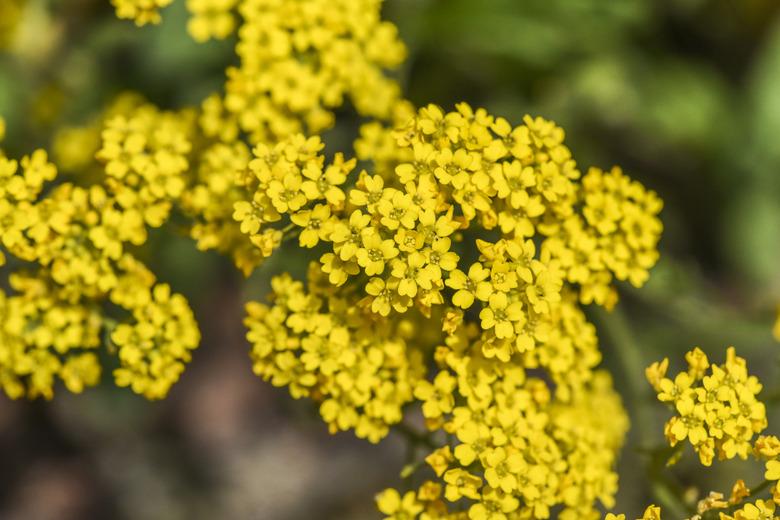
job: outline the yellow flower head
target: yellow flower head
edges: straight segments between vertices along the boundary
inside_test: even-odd
[[[762,386],[754,376],[748,376],[745,360],[736,356],[735,349],[729,346],[726,361],[723,365],[711,365],[702,351],[696,348],[686,355],[690,370],[678,374],[673,381],[665,376],[666,361],[662,370],[657,368],[648,369],[648,378],[656,389],[659,399],[674,406],[676,414],[665,424],[666,437],[672,446],[687,438],[698,453],[703,464],[709,465],[716,453],[719,459],[728,459],[738,456],[744,459],[753,451],[752,440],[754,435],[761,432],[767,425],[765,406],[755,398]]]

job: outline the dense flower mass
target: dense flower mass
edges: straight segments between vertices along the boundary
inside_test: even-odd
[[[776,511],[780,496],[780,439],[773,435],[760,435],[767,426],[765,406],[755,398],[762,388],[756,377],[748,374],[745,360],[737,356],[734,347],[727,348],[725,364],[719,365],[711,364],[704,352],[697,347],[685,355],[689,370],[677,374],[674,379],[666,378],[669,360],[653,363],[646,371],[647,378],[657,393],[659,400],[671,404],[676,414],[666,423],[664,430],[668,443],[674,447],[687,438],[695,449],[703,466],[710,466],[715,455],[722,460],[739,456],[744,459],[750,456],[764,463],[764,482],[751,490],[742,479],[736,480],[728,497],[722,493],[713,491],[698,501],[690,520],[716,519],[721,520],[776,520],[780,518]],[[661,520],[661,508],[652,505],[646,510],[642,519]],[[609,513],[604,520],[625,520],[626,516]],[[680,454],[679,449],[668,464],[676,463]],[[767,488],[770,496],[758,498]]]
[[[332,431],[354,429],[358,436],[377,442],[387,434],[389,425],[399,423],[403,416],[402,407],[413,400],[414,385],[426,374],[418,338],[425,319],[420,316],[397,316],[392,320],[377,318],[367,309],[351,305],[350,294],[337,294],[318,269],[311,269],[309,281],[309,291],[304,291],[303,284],[285,275],[273,280],[274,300],[271,307],[255,303],[248,304],[246,322],[249,329],[248,337],[253,344],[251,356],[255,373],[277,386],[287,386],[294,397],[313,397],[321,402],[320,412]]]
[[[736,457],[747,458],[752,448],[751,443],[754,435],[761,432],[767,425],[765,406],[756,397],[762,387],[755,376],[748,376],[745,360],[737,356],[732,346],[728,350],[726,362],[722,365],[711,365],[704,352],[697,348],[687,353],[688,371],[677,374],[674,379],[665,377],[668,360],[653,364],[646,372],[657,393],[659,400],[673,405],[676,413],[665,425],[665,435],[672,446],[687,439],[697,452],[703,465],[710,465],[716,455],[721,460]]]
[[[391,119],[396,108],[403,105],[398,84],[385,75],[385,70],[396,68],[405,57],[405,48],[398,38],[394,26],[379,19],[381,1],[371,0],[333,2],[321,0],[300,2],[257,0],[246,0],[239,2],[210,2],[211,14],[197,14],[195,20],[216,16],[223,17],[230,6],[237,8],[241,20],[236,52],[240,60],[239,66],[227,68],[224,92],[210,96],[202,105],[199,115],[200,128],[209,145],[201,149],[194,184],[182,195],[182,206],[193,222],[190,233],[201,249],[214,249],[230,254],[239,268],[247,275],[278,246],[282,235],[272,230],[253,230],[254,223],[241,223],[242,230],[232,216],[240,214],[239,221],[252,218],[246,205],[262,206],[265,201],[255,194],[256,184],[282,180],[286,173],[279,164],[268,179],[257,178],[264,155],[278,152],[280,143],[303,131],[313,135],[334,125],[333,109],[349,100],[362,115],[384,120]],[[273,212],[286,211],[279,199],[287,194],[279,189],[295,187],[274,184],[269,194],[276,197],[278,209],[254,209],[266,219],[275,219]],[[330,172],[321,180],[309,171],[305,190],[312,196],[312,183],[332,182],[335,172]],[[249,166],[252,176],[245,175],[249,157],[257,159]],[[197,5],[206,9],[205,2],[189,2],[190,7]],[[201,27],[194,36],[198,39],[206,36]],[[194,21],[189,28],[203,25]],[[300,202],[292,199],[292,209]],[[289,156],[290,161],[302,159]]]
[[[431,104],[394,130],[379,128],[394,138],[383,158],[380,173],[354,170],[355,163],[339,155],[326,163],[320,139],[294,135],[271,146],[257,145],[238,179],[249,200],[235,202],[233,218],[264,256],[291,236],[301,248],[326,247],[309,272],[308,289],[284,275],[273,280],[272,305],[249,303],[247,324],[256,374],[278,386],[288,386],[293,396],[314,398],[332,431],[354,429],[358,435],[377,442],[395,426],[402,427],[408,403],[420,402],[432,444],[441,444],[427,459],[437,481],[425,480],[416,493],[388,490],[379,497],[379,508],[390,517],[413,514],[435,519],[464,513],[473,518],[503,518],[510,514],[547,519],[555,507],[563,518],[595,518],[597,500],[609,506],[616,488],[614,461],[628,423],[607,375],[594,370],[600,359],[594,327],[588,323],[579,305],[595,301],[608,307],[615,303],[613,278],[641,285],[657,256],[655,248],[660,232],[659,199],[616,169],[606,172],[593,168],[582,178],[563,141],[563,132],[551,123],[530,117],[519,127],[463,104],[450,114]],[[478,255],[467,265],[461,259],[473,251]],[[366,147],[362,159],[370,159],[371,149]]]
[[[9,397],[52,397],[56,377],[62,380],[69,391],[78,392],[99,382],[101,368],[96,351],[105,332],[114,340],[108,349],[118,348],[119,366],[114,372],[116,382],[150,398],[163,398],[189,359],[188,350],[197,346],[200,336],[188,305],[181,295],[170,296],[167,286],[155,286],[155,277],[129,251],[146,240],[148,226],[159,226],[165,220],[187,164],[188,139],[178,126],[184,119],[143,106],[107,123],[98,155],[104,163],[104,182],[84,188],[69,182],[54,183],[58,171],[41,149],[17,162],[0,153],[0,229],[2,244],[9,258],[0,250],[0,264],[14,270],[8,282],[14,293],[0,297],[3,324],[0,333],[0,384]],[[173,309],[157,304],[161,299],[171,301]],[[129,313],[137,325],[125,322]]]
[[[531,518],[596,519],[599,505],[611,507],[617,484],[614,464],[628,423],[609,376],[598,368],[601,358],[594,326],[587,321],[582,305],[615,306],[617,280],[641,287],[658,258],[661,200],[618,168],[579,170],[560,127],[542,118],[526,116],[518,126],[462,102],[449,112],[433,104],[415,110],[388,72],[400,66],[406,52],[394,26],[380,18],[381,0],[188,0],[190,34],[199,41],[237,34],[237,65],[227,68],[225,87],[197,107],[165,112],[134,95],[122,95],[89,123],[57,133],[52,150],[63,171],[78,174],[78,182],[67,182],[41,149],[17,162],[0,155],[0,232],[9,259],[11,295],[0,296],[0,383],[9,396],[51,397],[56,377],[76,393],[100,380],[99,347],[116,356],[115,382],[151,399],[164,398],[200,340],[197,324],[186,299],[158,280],[134,255],[151,228],[164,227],[174,216],[201,248],[225,252],[247,276],[286,242],[311,262],[305,282],[284,274],[273,278],[270,302],[249,302],[245,319],[254,371],[275,386],[286,387],[294,397],[313,399],[331,432],[349,430],[375,443],[397,429],[426,447],[425,457],[407,468],[407,489],[383,491],[377,505],[388,518]],[[352,152],[328,153],[320,133],[334,124],[334,110],[347,102],[365,119]],[[112,0],[119,16],[142,24],[157,23],[168,0]],[[427,431],[412,427],[416,416]]]

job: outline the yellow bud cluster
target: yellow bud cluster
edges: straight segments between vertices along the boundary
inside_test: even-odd
[[[232,34],[236,26],[236,19],[233,12],[238,0],[187,0],[186,6],[192,16],[188,22],[187,29],[191,36],[198,42],[204,42],[210,39],[223,39]]]
[[[87,386],[93,386],[100,377],[101,370],[95,350],[101,345],[99,336],[102,320],[99,310],[87,302],[69,301],[56,293],[57,288],[40,277],[18,274],[10,277],[11,287],[19,294],[7,296],[0,290],[0,382],[0,388],[10,397],[15,399],[23,396],[52,398],[55,377],[60,378],[71,392],[79,393]]]
[[[190,136],[194,122],[189,113],[177,113],[161,112],[151,105],[145,105],[133,111],[130,117],[119,115],[107,122],[102,133],[102,147],[97,153],[97,158],[105,163],[106,185],[122,209],[152,227],[160,227],[168,217],[173,201],[180,197],[186,186],[183,174],[189,167],[187,155],[191,149]]]
[[[766,408],[756,397],[762,387],[757,378],[748,374],[745,360],[737,356],[734,347],[728,347],[726,362],[722,365],[710,364],[704,352],[696,348],[686,355],[689,367],[687,371],[678,373],[673,380],[664,376],[669,363],[667,359],[648,368],[648,378],[654,386],[660,401],[670,403],[677,413],[665,424],[665,435],[672,446],[687,439],[695,449],[703,465],[710,465],[716,455],[721,460],[733,458],[738,456],[744,459],[751,453],[753,436],[767,427]]]
[[[174,0],[110,0],[114,7],[119,18],[133,20],[137,26],[142,26],[148,24],[158,24],[161,20],[161,16],[159,10],[171,4]]]
[[[458,517],[449,504],[467,501],[469,518],[549,517],[553,509],[563,507],[562,518],[594,518],[596,501],[609,505],[616,489],[615,458],[628,422],[606,376],[594,370],[600,359],[595,332],[578,305],[584,301],[613,305],[615,299],[590,297],[596,284],[613,293],[612,279],[625,280],[632,269],[649,269],[658,257],[655,248],[660,230],[657,198],[616,169],[606,174],[593,168],[582,180],[557,126],[540,119],[526,118],[524,125],[513,128],[504,120],[462,104],[449,114],[430,104],[392,133],[396,153],[387,153],[387,165],[409,153],[384,173],[353,172],[354,164],[338,154],[326,164],[320,139],[294,135],[272,145],[257,144],[242,169],[238,161],[229,168],[245,199],[234,202],[233,219],[264,257],[287,238],[297,237],[300,248],[328,247],[310,271],[307,290],[287,277],[275,279],[273,306],[250,303],[247,324],[257,374],[278,386],[288,386],[293,396],[314,398],[332,431],[354,429],[358,436],[377,441],[403,419],[402,406],[419,401],[429,430],[451,436],[434,457],[439,481],[426,481],[417,493],[384,492],[379,505],[390,516],[417,511],[435,518]],[[619,219],[636,213],[649,222],[650,236],[635,240],[635,228],[598,226],[598,197],[608,197],[618,206]],[[592,240],[588,272],[572,274],[574,240]],[[406,340],[399,330],[428,325],[432,343]],[[470,242],[479,255],[467,266],[460,262]],[[392,333],[404,340],[387,351]],[[631,275],[631,283],[642,284],[644,277]],[[571,231],[576,223],[582,235],[575,239]],[[350,333],[345,336],[335,324],[343,325]],[[393,370],[380,370],[380,359]],[[610,421],[600,420],[608,409]],[[425,369],[434,360],[437,370]]]
[[[4,321],[0,351],[0,385],[9,397],[52,397],[57,376],[73,393],[98,383],[101,369],[95,349],[101,346],[101,338],[111,337],[114,343],[104,346],[118,351],[120,368],[114,371],[116,382],[150,398],[162,398],[179,375],[200,337],[189,306],[181,295],[171,295],[166,285],[155,285],[155,277],[131,255],[131,249],[147,240],[147,226],[159,226],[168,218],[173,202],[185,189],[192,117],[161,112],[149,106],[128,103],[122,115],[106,118],[98,156],[104,163],[103,182],[85,188],[66,181],[46,189],[45,183],[55,180],[58,171],[41,149],[17,162],[0,153],[0,244],[13,258],[11,268],[23,261],[33,265],[32,271],[19,269],[10,275],[10,288],[16,293],[2,296]],[[131,322],[118,324],[111,315],[118,305],[133,317]],[[0,256],[0,266],[7,260]]]
[[[610,308],[616,303],[616,294],[611,284],[613,277],[621,281],[628,281],[636,287],[640,287],[647,281],[649,270],[658,260],[657,244],[663,227],[657,216],[662,207],[662,203],[655,193],[647,190],[639,183],[625,176],[617,166],[610,171],[604,172],[597,168],[591,168],[583,178],[579,199],[582,209],[582,216],[574,215],[566,219],[557,233],[546,240],[543,246],[544,253],[559,260],[567,281],[581,285],[581,300],[584,304],[593,302]]]
[[[677,374],[673,380],[666,377],[669,359],[654,363],[646,370],[647,378],[657,393],[659,400],[674,405],[675,415],[665,425],[666,439],[672,447],[687,438],[696,450],[703,465],[710,466],[716,453],[721,460],[739,456],[744,459],[750,455],[765,463],[765,482],[752,491],[741,478],[736,481],[728,498],[722,493],[713,491],[698,501],[695,514],[691,519],[717,518],[721,520],[780,520],[775,511],[780,502],[780,439],[772,435],[761,435],[754,439],[767,425],[765,406],[755,398],[762,388],[756,377],[748,375],[745,360],[737,356],[734,347],[728,347],[725,364],[719,365],[711,364],[703,351],[697,347],[685,355],[689,370]],[[656,506],[650,506],[641,519],[661,520],[661,510]],[[604,520],[625,520],[626,515],[608,513]],[[770,488],[771,498],[763,499],[758,497],[761,490]],[[668,464],[674,463],[679,459],[675,457]]]
[[[191,350],[197,347],[200,341],[200,335],[192,312],[185,298],[179,294],[171,294],[170,287],[165,284],[158,284],[151,291],[147,301],[133,309],[133,323],[121,323],[111,333],[111,340],[118,348],[118,356],[121,366],[113,372],[118,386],[131,386],[134,392],[142,394],[151,399],[158,399],[166,396],[171,385],[176,382],[191,358]]]
[[[253,345],[251,354],[255,373],[276,386],[287,386],[294,398],[311,397],[320,403],[320,412],[332,432],[354,429],[358,436],[376,442],[386,436],[390,425],[400,422],[403,416],[402,407],[411,401],[413,386],[425,373],[421,352],[412,349],[411,344],[422,321],[411,317],[379,318],[366,309],[352,306],[348,295],[338,295],[316,267],[309,272],[309,291],[305,291],[302,284],[285,275],[272,279],[273,305],[268,306],[253,302],[247,305],[248,315],[245,322],[249,330],[247,337]]]

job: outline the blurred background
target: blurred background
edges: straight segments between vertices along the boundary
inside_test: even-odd
[[[606,367],[613,373],[634,425],[621,458],[618,510],[637,516],[648,502],[664,503],[664,491],[649,482],[658,468],[647,464],[647,449],[661,444],[665,413],[644,381],[644,366],[667,355],[678,368],[685,351],[698,344],[718,363],[733,343],[766,385],[762,397],[770,406],[770,432],[780,433],[779,347],[770,334],[780,290],[780,5],[772,0],[386,0],[385,17],[397,24],[411,54],[400,76],[408,97],[418,105],[432,102],[449,107],[462,99],[518,122],[525,113],[552,118],[567,130],[567,142],[581,167],[619,165],[665,199],[662,257],[642,291],[621,287],[621,303],[612,315],[592,314],[599,329]],[[205,338],[183,378],[164,402],[152,403],[107,383],[78,397],[62,392],[52,402],[12,402],[0,395],[0,520],[246,518],[279,520],[376,518],[372,494],[397,482],[403,459],[402,442],[392,437],[377,447],[358,440],[351,434],[329,435],[310,401],[296,401],[252,375],[241,321],[243,301],[265,294],[269,277],[297,261],[283,250],[246,280],[216,253],[197,253],[191,240],[158,233],[142,254],[160,278],[191,299]],[[115,19],[108,0],[0,0],[0,113],[8,120],[7,152],[17,157],[39,146],[50,147],[56,127],[88,123],[105,103],[124,90],[135,90],[166,109],[195,104],[222,85],[224,67],[235,61],[232,41],[197,44],[185,33],[187,15],[182,0],[163,11],[163,25],[140,29]],[[748,477],[748,485],[761,480],[760,468],[739,462],[721,463],[704,473],[691,457],[668,473],[669,483],[693,496],[696,490],[728,492],[736,474]],[[329,145],[345,147],[354,136],[355,116],[344,108],[339,127],[328,134]],[[670,518],[682,518],[670,503]]]

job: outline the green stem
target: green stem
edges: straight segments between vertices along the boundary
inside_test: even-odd
[[[401,422],[393,425],[393,429],[399,433],[407,439],[413,447],[423,446],[433,450],[438,447],[431,437],[412,428],[408,424]]]
[[[746,498],[752,498],[761,493],[765,490],[769,488],[773,485],[775,481],[768,480],[764,480],[763,482],[754,488],[750,488],[751,490],[750,495]]]
[[[102,321],[103,327],[103,342],[105,346],[109,353],[113,354],[115,352],[115,348],[113,343],[111,339],[111,335],[114,330],[118,325],[118,321],[112,318],[103,315]]]

